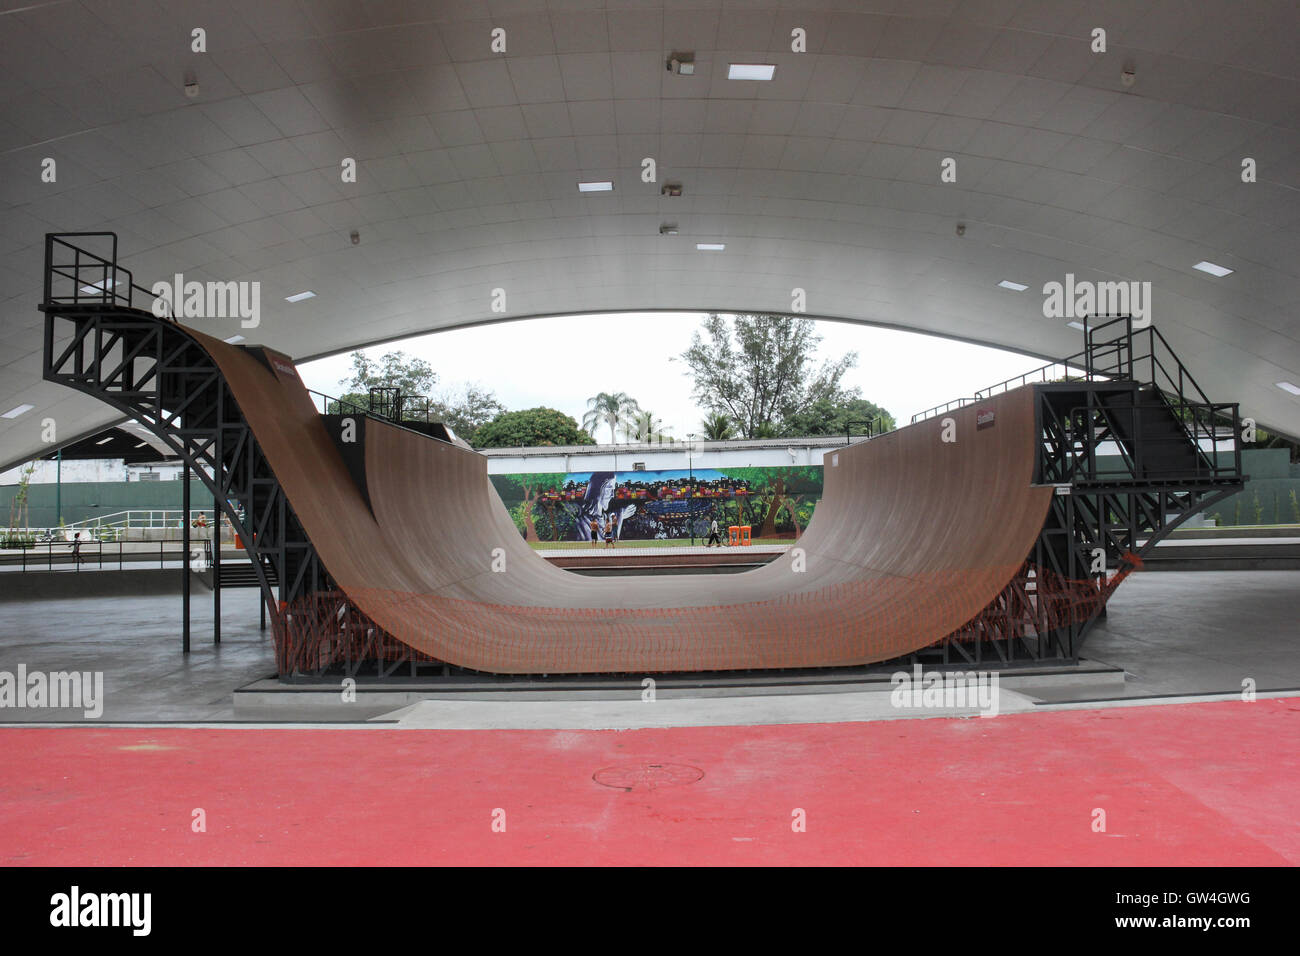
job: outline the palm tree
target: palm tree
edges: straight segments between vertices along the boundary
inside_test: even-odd
[[[734,438],[733,423],[726,415],[719,412],[711,412],[701,421],[705,439],[717,441],[726,440]]]
[[[588,400],[588,411],[584,414],[583,428],[594,437],[596,429],[603,423],[609,425],[611,444],[616,442],[615,432],[616,426],[629,420],[640,411],[638,403],[625,393],[619,392],[613,394],[602,392]]]
[[[649,410],[642,410],[622,426],[623,434],[626,439],[648,443],[670,437],[663,427],[663,422]]]

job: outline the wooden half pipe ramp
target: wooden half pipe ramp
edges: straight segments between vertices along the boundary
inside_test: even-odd
[[[1023,388],[953,412],[949,436],[937,418],[826,455],[823,499],[796,549],[766,566],[738,574],[696,577],[588,578],[550,566],[524,543],[489,480],[483,456],[371,418],[363,423],[364,481],[354,479],[330,429],[339,423],[321,417],[288,358],[229,345],[187,330],[214,358],[317,553],[348,602],[377,628],[429,658],[476,670],[503,673],[651,672],[852,665],[886,660],[935,644],[977,616],[1020,570],[1042,529],[1053,491],[1031,485],[1036,452],[1033,388]]]

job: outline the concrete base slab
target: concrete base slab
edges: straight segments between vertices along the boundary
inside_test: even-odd
[[[1001,687],[994,697],[996,707],[983,712],[978,707],[942,706],[925,707],[897,706],[888,690],[813,695],[749,696],[724,699],[667,699],[619,701],[500,701],[426,700],[385,715],[381,719],[395,720],[399,728],[456,730],[491,729],[618,730],[696,726],[730,726],[852,722],[943,717],[977,717],[1033,710],[1033,699]]]
[[[234,691],[235,716],[241,720],[364,720],[380,714],[391,720],[394,712],[428,701],[455,703],[490,703],[508,710],[519,705],[545,703],[556,705],[550,713],[563,716],[567,707],[580,704],[639,704],[648,691],[640,679],[590,679],[562,678],[496,681],[462,678],[359,680],[346,689],[342,680],[287,682],[272,678],[255,681]],[[653,685],[655,701],[697,701],[701,712],[725,712],[732,702],[796,697],[808,700],[808,707],[837,707],[828,699],[855,695],[888,696],[894,687],[893,672],[766,674],[708,678],[660,676]],[[1125,679],[1122,669],[1086,662],[1073,667],[1017,668],[998,672],[1000,688],[1006,691],[1024,686],[1068,694],[1121,694]],[[749,704],[738,704],[736,723],[750,723],[754,712]],[[859,716],[844,719],[876,719],[870,706]],[[695,711],[690,707],[673,712],[688,720]],[[619,713],[595,708],[593,714]],[[673,726],[662,722],[643,726]],[[951,668],[950,674],[970,672]]]

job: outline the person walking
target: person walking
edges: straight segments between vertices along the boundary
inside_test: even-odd
[[[715,544],[721,548],[721,543],[718,523],[715,516],[711,522],[710,527],[710,531],[708,541],[705,547],[710,547]]]
[[[72,552],[75,565],[79,568],[81,561],[81,532],[77,531],[74,536]]]

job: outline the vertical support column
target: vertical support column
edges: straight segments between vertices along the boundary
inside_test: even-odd
[[[213,643],[218,646],[221,642],[221,565],[222,531],[222,510],[219,503],[214,500],[213,515],[213,532],[214,536],[212,558],[213,592]]]
[[[224,386],[218,386],[213,473],[213,483],[217,489],[213,504],[213,547],[211,568],[213,585],[213,646],[221,644],[221,566],[223,497],[225,488],[223,450],[223,412]]]
[[[183,564],[182,573],[182,602],[183,610],[182,633],[183,653],[189,654],[190,650],[190,607],[191,585],[190,551],[191,543],[189,516],[191,505],[190,483],[191,479],[191,469],[187,459],[183,466],[182,478],[183,482],[182,549]]]

